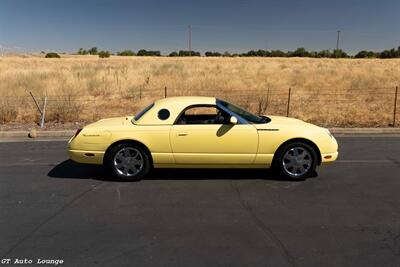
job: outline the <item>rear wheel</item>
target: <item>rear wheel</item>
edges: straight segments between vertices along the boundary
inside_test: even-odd
[[[111,148],[111,149],[106,158],[105,164],[107,168],[113,176],[119,179],[124,180],[139,180],[146,176],[150,170],[150,163],[149,156],[143,148],[135,144],[125,143],[121,143]]]
[[[312,147],[305,143],[299,142],[294,142],[286,145],[279,149],[277,153],[276,159],[274,159],[274,166],[275,170],[284,178],[294,180],[302,180],[309,177],[315,173],[317,162],[317,155],[315,151]]]

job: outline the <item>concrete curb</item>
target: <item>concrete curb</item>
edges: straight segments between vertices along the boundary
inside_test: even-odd
[[[72,137],[75,133],[77,131],[71,130],[67,130],[63,131],[37,131],[37,138],[55,138],[59,137],[68,138]],[[0,138],[27,138],[29,134],[29,131],[0,131]]]
[[[400,134],[400,128],[329,128],[332,134]]]
[[[329,128],[333,134],[400,134],[400,128]],[[37,131],[37,138],[66,138],[66,139],[71,137],[75,134],[76,130],[65,130],[61,131]],[[0,131],[0,139],[15,138],[27,138],[30,131]]]

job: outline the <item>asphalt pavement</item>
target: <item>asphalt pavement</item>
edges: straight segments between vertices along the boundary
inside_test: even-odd
[[[4,266],[8,258],[13,263],[17,260],[32,260],[32,266],[39,260],[56,265],[55,260],[63,261],[62,266],[208,266],[364,266],[400,266],[400,136],[367,136],[355,137],[339,137],[340,154],[338,162],[318,168],[318,177],[298,182],[281,181],[267,170],[155,170],[148,179],[137,182],[118,182],[110,180],[101,167],[81,165],[67,160],[66,141],[50,141],[14,142],[0,143],[0,257]]]

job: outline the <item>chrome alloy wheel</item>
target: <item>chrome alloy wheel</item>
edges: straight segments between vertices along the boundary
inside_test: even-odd
[[[114,157],[113,163],[114,167],[119,174],[125,176],[130,177],[134,176],[140,172],[143,168],[144,164],[143,156],[140,151],[134,148],[130,147],[124,147],[117,152]]]
[[[293,147],[286,152],[283,157],[283,165],[285,172],[286,172],[290,175],[296,177],[301,176],[307,173],[311,167],[313,162],[312,156],[308,150],[302,147]]]

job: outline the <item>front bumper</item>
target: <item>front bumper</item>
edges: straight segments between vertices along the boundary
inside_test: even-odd
[[[335,161],[338,157],[339,152],[335,152],[333,153],[329,153],[321,154],[321,163],[327,163]]]

